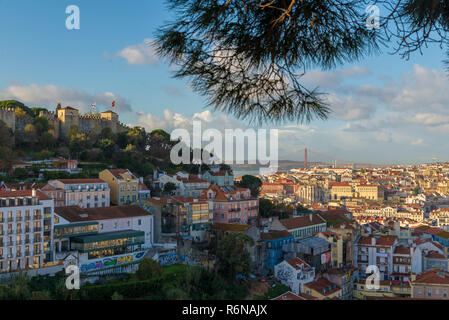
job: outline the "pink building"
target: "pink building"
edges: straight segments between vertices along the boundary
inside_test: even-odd
[[[110,207],[110,189],[107,183],[101,179],[59,179],[57,180],[50,180],[46,186],[42,190],[55,200],[55,207],[68,206],[78,206],[81,208]]]
[[[208,201],[212,206],[213,210],[213,223],[227,223],[250,224],[254,225],[258,216],[259,202],[258,198],[253,198],[249,189],[232,186],[219,186],[213,185],[204,191],[200,198],[200,199]]]

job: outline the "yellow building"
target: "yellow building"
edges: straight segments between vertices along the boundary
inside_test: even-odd
[[[375,185],[358,185],[354,188],[359,197],[366,199],[368,199],[378,201],[383,201],[384,199],[384,192],[382,188],[382,187]]]
[[[396,283],[392,281],[388,280],[380,280],[378,289],[372,288],[367,288],[365,280],[359,280],[354,286],[353,295],[354,299],[364,300],[368,297],[411,297],[411,289],[409,283]]]
[[[341,182],[332,182],[334,183],[330,183],[331,199],[332,200],[339,200],[343,198],[349,198],[353,197],[352,187],[349,183]]]
[[[111,203],[118,205],[125,205],[135,203],[138,199],[138,189],[139,182],[138,178],[133,175],[128,169],[107,169],[99,173],[99,178],[106,181],[111,191],[110,192]]]
[[[316,280],[312,282],[307,283],[303,285],[303,289],[304,293],[305,293],[321,300],[336,299],[340,299],[342,295],[342,291],[340,287],[323,277]]]

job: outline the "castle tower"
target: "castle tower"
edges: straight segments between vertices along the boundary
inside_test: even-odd
[[[59,109],[57,111],[58,120],[60,121],[60,130],[61,134],[65,135],[69,135],[68,134],[73,125],[79,127],[79,121],[80,115],[78,110],[68,106],[67,107]]]
[[[119,119],[118,114],[110,110],[101,113],[101,119],[109,120],[108,127],[110,127],[113,132],[117,132],[117,126],[119,122]]]

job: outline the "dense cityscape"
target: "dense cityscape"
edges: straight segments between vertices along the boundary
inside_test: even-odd
[[[116,167],[117,163],[62,158],[61,152],[78,153],[77,139],[96,134],[101,144],[107,136],[114,142],[122,136],[128,139],[125,153],[151,145],[149,153],[164,141],[160,136],[168,136],[159,129],[148,135],[141,129],[118,126],[118,116],[112,109],[97,116],[82,116],[72,107],[58,107],[56,114],[40,110],[32,116],[22,116],[26,107],[21,103],[8,101],[11,106],[3,112],[3,127],[18,144],[21,131],[31,133],[37,130],[61,133],[54,138],[64,144],[68,138],[68,149],[57,144],[48,150],[22,156],[20,152],[3,162],[0,198],[1,243],[0,250],[0,277],[5,281],[29,281],[29,292],[18,298],[128,299],[135,298],[166,299],[207,298],[292,300],[357,299],[448,299],[449,279],[449,164],[445,163],[369,168],[340,167],[322,164],[309,167],[306,160],[303,167],[265,175],[236,177],[229,165],[191,165],[184,168],[151,166],[152,172],[140,167]],[[81,288],[74,291],[49,289],[40,284],[44,279],[63,283],[67,266],[76,266],[80,272]],[[206,289],[208,278],[218,282],[229,281],[218,290]],[[191,272],[199,277],[198,283],[183,283]],[[7,285],[0,293],[4,298],[15,298]],[[41,132],[35,143],[39,149],[46,142]],[[153,142],[135,139],[136,131]],[[377,274],[377,285],[368,281],[371,274]]]
[[[388,304],[403,317],[419,303],[445,306],[449,293],[449,138],[449,0],[136,0],[132,2],[97,0],[50,1],[0,0],[0,301],[9,312],[30,311],[34,318],[40,309],[61,317],[77,314],[101,318],[129,318],[139,313],[152,317],[155,311],[169,318],[274,318],[307,314],[309,306],[312,316],[345,314],[362,305],[361,313],[385,317]]]

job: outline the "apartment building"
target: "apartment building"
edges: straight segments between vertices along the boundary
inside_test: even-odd
[[[173,196],[166,198],[151,198],[143,202],[143,205],[154,210],[154,214],[160,217],[160,227],[156,226],[155,234],[158,234],[158,240],[164,234],[174,234],[179,235],[185,239],[190,239],[196,242],[202,242],[207,240],[207,233],[210,229],[213,219],[213,214],[211,206],[208,202],[192,198],[187,198],[179,196]]]
[[[436,269],[427,271],[418,275],[412,275],[411,282],[412,294],[412,298],[423,299],[436,299],[449,300],[449,272]]]
[[[42,190],[52,198],[55,200],[55,207],[70,206],[77,206],[81,208],[85,208],[110,207],[110,189],[107,183],[101,179],[59,179],[57,180],[50,180]]]
[[[354,265],[359,268],[361,277],[364,278],[367,276],[366,271],[367,267],[371,265],[376,265],[379,269],[381,279],[387,280],[393,271],[393,257],[394,249],[398,243],[397,236],[361,236],[356,242],[354,246]]]
[[[272,230],[268,232],[264,232],[260,233],[260,237],[265,245],[265,268],[268,270],[273,271],[275,266],[280,263],[283,259],[283,253],[282,249],[283,245],[294,241],[294,237],[287,231],[278,231]]]
[[[410,280],[411,273],[422,273],[422,266],[423,258],[421,249],[415,246],[398,245],[394,250],[393,255],[393,271],[391,275],[391,279],[406,282]]]
[[[110,189],[110,202],[116,205],[125,205],[129,204],[136,203],[139,198],[139,179],[135,176],[127,169],[107,169],[99,173],[99,178],[105,181],[108,185]]]
[[[250,189],[231,186],[223,186],[213,185],[204,191],[200,198],[201,200],[206,201],[212,206],[214,223],[224,223],[255,224],[258,216],[259,208],[259,200],[251,196]]]
[[[11,272],[19,269],[40,268],[48,262],[53,261],[53,249],[51,240],[53,236],[53,221],[54,207],[53,200],[39,190],[4,191],[0,191],[0,272]]]

